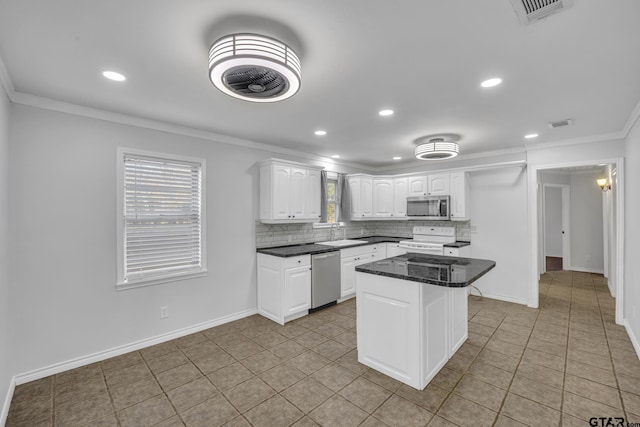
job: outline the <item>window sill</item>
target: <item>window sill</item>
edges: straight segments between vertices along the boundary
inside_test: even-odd
[[[121,291],[138,288],[173,282],[203,277],[207,276],[209,270],[204,269],[192,272],[191,272],[145,278],[141,278],[125,282],[119,280],[116,284],[116,290]]]
[[[332,227],[335,223],[313,223],[312,226],[313,229],[327,229]],[[341,223],[338,223],[339,227],[343,227],[347,224],[343,222],[339,222]]]

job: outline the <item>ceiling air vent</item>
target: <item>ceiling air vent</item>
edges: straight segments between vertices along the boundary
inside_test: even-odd
[[[550,15],[559,12],[572,6],[573,0],[510,0],[522,24],[527,25],[541,19],[545,18]]]
[[[552,128],[556,128],[568,126],[572,125],[572,120],[570,119],[566,119],[562,120],[553,122],[548,122],[549,127]]]

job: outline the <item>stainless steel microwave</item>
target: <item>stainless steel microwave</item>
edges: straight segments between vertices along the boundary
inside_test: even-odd
[[[450,196],[423,196],[407,197],[407,215],[408,219],[441,220],[450,220]]]

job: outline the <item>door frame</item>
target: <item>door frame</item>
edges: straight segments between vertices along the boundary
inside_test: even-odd
[[[539,308],[540,250],[540,236],[539,232],[541,185],[539,173],[545,170],[569,167],[586,166],[594,165],[603,163],[612,165],[617,170],[616,193],[615,203],[616,207],[616,224],[615,239],[616,257],[614,265],[616,281],[615,286],[616,291],[615,308],[615,320],[617,324],[623,324],[624,318],[624,234],[625,230],[624,217],[624,201],[625,197],[624,184],[624,157],[615,158],[601,158],[578,162],[534,165],[528,165],[528,191],[530,258],[530,281],[529,285],[530,293],[528,307]]]
[[[570,185],[564,184],[556,184],[544,183],[542,189],[542,197],[541,201],[542,205],[541,214],[542,215],[541,230],[542,237],[541,242],[541,252],[542,256],[541,263],[541,274],[546,272],[546,211],[545,207],[546,195],[547,188],[561,188],[562,230],[563,230],[562,243],[562,248],[563,270],[571,270],[571,245],[570,220],[571,216],[570,189]]]

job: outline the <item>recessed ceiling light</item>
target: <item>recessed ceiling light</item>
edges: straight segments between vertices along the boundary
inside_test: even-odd
[[[390,109],[384,109],[378,112],[380,113],[377,113],[381,116],[390,116],[394,114],[394,111]]]
[[[323,136],[327,134],[327,132],[323,130],[317,130],[313,133],[318,136]]]
[[[105,71],[101,74],[106,78],[115,81],[122,81],[126,80],[126,77],[122,74],[117,72],[111,71]]]
[[[335,154],[335,155],[330,156],[335,159],[340,158],[340,155]]]
[[[393,160],[400,160],[403,158],[399,156],[395,156],[394,155]]]
[[[524,136],[524,138],[529,139],[537,138],[539,135],[536,133],[531,133],[533,134],[528,134]]]
[[[481,85],[484,88],[488,88],[493,87],[499,85],[502,81],[502,79],[500,78],[492,78],[482,82]]]

